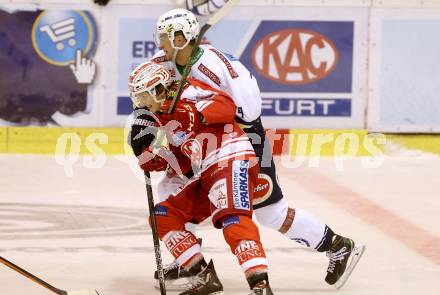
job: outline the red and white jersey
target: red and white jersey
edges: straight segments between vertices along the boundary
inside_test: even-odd
[[[233,101],[226,93],[211,87],[203,82],[192,79],[188,79],[188,83],[185,87],[180,100],[177,103],[175,111],[184,109],[177,106],[185,104],[192,104],[204,118],[204,122],[190,132],[185,132],[186,125],[171,134],[167,133],[168,140],[170,143],[170,149],[177,158],[182,173],[187,173],[190,167],[188,159],[190,160],[192,166],[198,168],[198,173],[202,173],[211,168],[234,159],[252,159],[256,157],[252,146],[248,138],[235,121],[235,112],[236,108]]]
[[[236,111],[236,115],[241,121],[250,122],[255,120],[261,115],[262,101],[260,91],[256,80],[240,61],[232,56],[223,53],[211,45],[200,45],[199,51],[195,57],[195,61],[191,68],[189,76],[206,83],[215,89],[221,90],[229,94],[237,107]],[[152,57],[151,61],[165,65],[168,70],[172,73],[174,79],[180,80],[181,76],[175,65],[172,61],[167,61],[165,53],[161,50]]]

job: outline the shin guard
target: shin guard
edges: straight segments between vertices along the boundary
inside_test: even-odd
[[[251,274],[259,272],[263,272],[267,271],[267,259],[262,245],[257,227],[250,217],[242,215],[238,216],[230,216],[223,219],[223,232],[225,240],[229,245],[232,252],[237,258],[240,265],[247,278]]]
[[[178,263],[186,269],[190,268],[201,259],[203,258],[200,245],[197,240],[197,239],[191,232],[185,231],[171,231],[164,236],[163,240],[166,246],[170,252],[174,257]]]

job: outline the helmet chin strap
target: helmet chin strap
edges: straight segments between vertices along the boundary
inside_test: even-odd
[[[178,47],[173,45],[174,39],[173,41],[169,40],[171,41],[173,46],[172,46],[173,48],[172,61],[174,64],[178,64],[176,62],[176,58],[179,50],[182,50],[189,44],[190,40],[187,40],[185,44],[182,46]],[[185,66],[184,64],[183,66]]]

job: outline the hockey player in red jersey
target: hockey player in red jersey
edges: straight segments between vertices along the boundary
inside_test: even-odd
[[[221,90],[229,94],[237,107],[236,119],[250,138],[260,165],[259,178],[269,181],[270,188],[266,194],[260,198],[255,197],[253,203],[254,213],[258,222],[264,226],[278,231],[289,239],[295,241],[319,252],[325,252],[329,258],[329,262],[325,279],[327,283],[339,288],[345,283],[355,266],[364,250],[364,246],[356,243],[351,239],[334,233],[332,229],[319,219],[305,209],[291,207],[285,199],[277,179],[275,165],[265,137],[264,129],[260,118],[262,101],[260,91],[256,80],[240,61],[232,56],[224,53],[210,45],[200,45],[191,61],[191,68],[189,76],[209,84],[212,88]],[[190,57],[196,39],[199,33],[199,23],[195,16],[189,11],[182,9],[172,9],[158,18],[156,29],[156,41],[161,49],[151,60],[165,65],[172,73],[175,79],[180,79],[184,68]],[[164,175],[159,190],[159,198],[166,198],[170,192],[182,185],[182,178]]]
[[[201,248],[194,234],[184,229],[187,222],[200,223],[211,215],[214,228],[222,229],[225,240],[229,245],[232,253],[236,256],[249,284],[252,294],[273,294],[269,286],[267,271],[267,262],[264,250],[260,240],[258,229],[252,220],[252,201],[254,186],[259,169],[255,154],[249,139],[234,120],[236,108],[233,102],[226,93],[216,90],[200,81],[188,79],[181,97],[172,113],[166,114],[178,83],[172,83],[169,72],[161,65],[152,63],[144,63],[134,70],[130,77],[130,87],[134,104],[139,107],[143,107],[154,113],[149,117],[137,117],[134,123],[131,136],[136,143],[132,143],[133,149],[138,158],[142,169],[149,171],[160,171],[168,168],[168,174],[179,173],[189,177],[183,187],[155,206],[158,233],[160,238],[179,264],[189,273],[197,278],[191,287],[179,294],[191,295],[223,294],[223,288],[215,272],[212,260],[208,265],[201,252]],[[169,147],[151,145],[143,129],[135,126],[160,127],[165,134]],[[151,117],[155,117],[156,122],[152,123]]]

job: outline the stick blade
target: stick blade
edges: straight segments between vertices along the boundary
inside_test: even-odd
[[[99,295],[98,291],[94,290],[76,290],[72,291],[67,291],[67,295]]]

